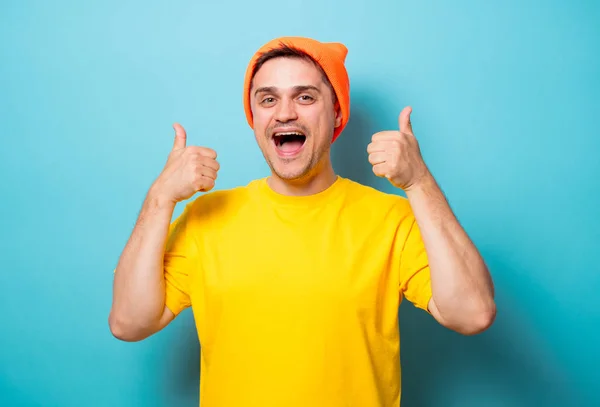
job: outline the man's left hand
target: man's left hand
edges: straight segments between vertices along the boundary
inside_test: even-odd
[[[411,107],[405,107],[399,115],[399,131],[384,131],[376,133],[372,137],[372,142],[368,145],[367,149],[369,161],[373,166],[373,172],[378,176],[387,178],[393,185],[406,191],[420,182],[428,173],[428,169],[422,157],[418,143],[414,135],[410,121]]]

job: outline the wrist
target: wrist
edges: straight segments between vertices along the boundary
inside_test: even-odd
[[[176,202],[161,190],[159,186],[155,184],[150,189],[147,195],[146,203],[153,208],[160,209],[172,210],[176,206]]]
[[[407,195],[412,194],[416,194],[428,191],[437,186],[436,182],[433,176],[428,169],[425,169],[420,177],[417,178],[409,187],[405,188],[405,192]]]

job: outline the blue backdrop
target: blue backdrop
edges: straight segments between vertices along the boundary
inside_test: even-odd
[[[189,142],[217,149],[221,166],[217,189],[229,188],[268,174],[243,114],[241,94],[245,66],[254,50],[274,36],[299,35],[344,42],[349,48],[347,63],[352,85],[352,115],[348,129],[334,147],[335,166],[340,174],[390,192],[388,181],[373,177],[365,150],[372,132],[397,128],[397,115],[406,104],[413,106],[413,126],[428,164],[441,184],[459,218],[488,261],[497,287],[499,317],[491,329],[478,337],[463,337],[444,329],[410,305],[401,306],[403,407],[538,406],[599,406],[600,248],[600,131],[600,4],[593,1],[385,1],[381,0],[289,2],[266,0],[228,2],[74,1],[2,1],[0,8],[0,163],[2,195],[0,202],[1,277],[0,406],[196,406],[198,401],[199,347],[190,311],[159,334],[141,343],[122,343],[112,337],[106,323],[111,301],[112,271],[133,226],[147,188],[161,170],[173,141],[172,123],[178,121],[187,128]]]

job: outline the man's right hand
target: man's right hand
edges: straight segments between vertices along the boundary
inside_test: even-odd
[[[188,199],[198,191],[205,192],[211,190],[214,186],[220,166],[216,160],[217,155],[215,151],[209,148],[194,146],[186,146],[186,133],[183,127],[177,123],[172,126],[175,130],[175,138],[172,150],[169,155],[164,169],[154,183],[152,188],[154,193],[167,200],[174,203]]]

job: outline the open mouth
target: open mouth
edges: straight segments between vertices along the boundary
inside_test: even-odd
[[[300,132],[297,132],[283,132],[277,133],[273,136],[273,140],[277,149],[284,153],[292,153],[296,152],[301,149],[304,144],[306,140],[306,136]]]

